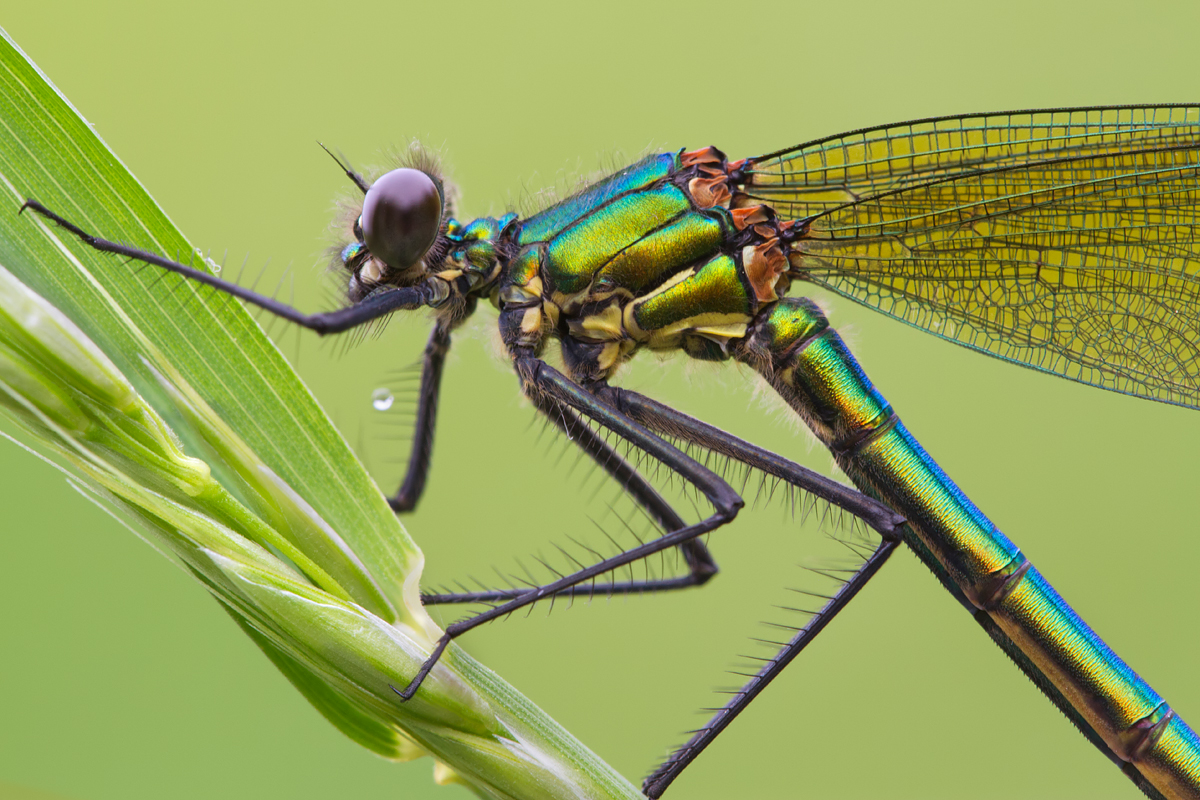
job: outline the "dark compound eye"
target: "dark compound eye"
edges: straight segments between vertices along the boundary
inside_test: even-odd
[[[361,219],[363,238],[371,254],[394,269],[405,270],[416,264],[432,245],[438,233],[442,208],[441,194],[433,179],[419,169],[401,168],[392,171],[379,178],[366,193]]]
[[[353,224],[352,233],[359,242],[363,242],[362,219],[361,213],[355,220]]]

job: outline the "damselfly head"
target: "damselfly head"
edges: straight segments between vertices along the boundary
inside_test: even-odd
[[[381,287],[415,285],[427,274],[432,262],[441,261],[445,248],[439,240],[444,232],[447,213],[447,192],[433,159],[422,151],[411,152],[403,165],[385,173],[368,185],[365,179],[347,168],[347,172],[363,192],[362,204],[353,208],[349,219],[352,242],[338,249],[337,261],[350,273],[348,292],[350,301],[356,302]]]

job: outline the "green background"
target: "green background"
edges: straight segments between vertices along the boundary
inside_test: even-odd
[[[917,3],[480,5],[368,3],[22,3],[4,9],[0,22],[63,91],[197,245],[270,266],[260,285],[272,290],[289,263],[298,306],[329,308],[328,284],[320,279],[332,202],[347,186],[313,140],[322,139],[364,165],[415,137],[441,150],[462,191],[461,217],[537,203],[536,192],[653,148],[717,145],[736,158],[865,125],[945,113],[1059,105],[1197,100],[1199,12],[1193,4]],[[464,789],[433,786],[429,761],[393,766],[352,745],[311,709],[196,584],[67,487],[61,475],[8,444],[0,444],[0,605],[0,797],[135,798],[468,797]],[[869,372],[925,446],[1108,642],[1190,721],[1200,723],[1198,528],[1193,510],[1200,420],[1193,412],[1102,392],[984,358],[839,300],[832,315]],[[668,797],[1135,797],[1135,789],[1039,695],[909,553],[904,553],[672,789]],[[824,539],[821,525],[792,523],[777,505],[749,512],[710,540],[724,573],[701,592],[576,605],[488,626],[462,642],[634,781],[639,779],[734,679],[724,673],[766,620],[786,622],[787,587],[806,585],[798,565]],[[431,483],[419,510],[404,520],[425,551],[432,582],[487,572],[588,528],[590,486],[538,431],[488,333],[495,314],[485,308],[450,358]],[[276,339],[389,492],[404,454],[368,397],[418,354],[428,323],[417,315],[352,349],[275,325]],[[828,473],[831,461],[770,404],[754,398],[748,376],[645,357],[622,375],[622,381]]]

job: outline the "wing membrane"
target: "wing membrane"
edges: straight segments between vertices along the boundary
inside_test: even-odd
[[[1010,112],[927,119],[861,130],[823,139],[750,160],[745,169],[748,179],[744,189],[752,200],[769,203],[784,217],[803,218],[874,195],[987,169],[996,169],[1038,161],[1184,145],[1200,141],[1200,105],[1162,105],[1085,108]]]
[[[977,350],[1095,386],[1175,404],[1200,408],[1200,128],[1194,123],[1161,125],[1104,123],[1089,127],[1049,125],[1033,129],[1056,134],[973,146],[966,134],[955,134],[919,155],[898,156],[885,137],[860,150],[843,149],[847,162],[837,168],[774,173],[787,182],[818,178],[825,183],[771,184],[776,209],[803,218],[814,213],[805,236],[794,243],[790,258],[794,274],[904,321]],[[811,191],[877,192],[848,204],[814,203],[806,195]],[[1161,111],[1121,109],[1121,116],[1154,116]],[[1171,108],[1170,117],[1194,117],[1195,109]],[[961,131],[992,131],[985,127],[971,128],[962,120]],[[1054,118],[1056,112],[1024,119]]]

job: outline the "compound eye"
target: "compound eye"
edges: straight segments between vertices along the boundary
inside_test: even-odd
[[[441,193],[432,178],[422,171],[409,168],[402,168],[391,171],[379,178],[366,193],[361,219],[363,239],[372,255],[396,270],[405,270],[415,265],[434,243],[439,229],[442,209]]]

